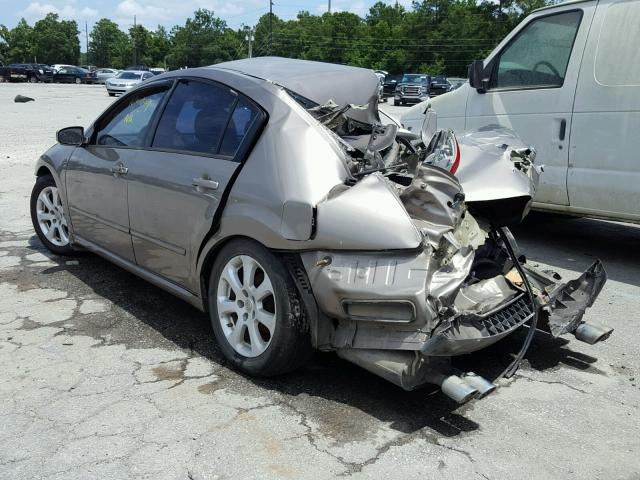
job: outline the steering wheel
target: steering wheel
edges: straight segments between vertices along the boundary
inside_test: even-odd
[[[544,66],[548,68],[555,76],[560,77],[562,77],[561,76],[557,70],[553,65],[546,61],[539,61],[534,65],[533,70],[534,71],[538,71],[538,67],[540,66]]]

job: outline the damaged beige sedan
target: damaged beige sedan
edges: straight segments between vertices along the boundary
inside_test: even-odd
[[[435,113],[429,115],[420,134],[410,133],[388,118],[381,118],[377,106],[378,78],[369,70],[312,62],[265,57],[167,73],[146,82],[116,101],[89,128],[71,127],[58,132],[58,143],[39,159],[31,202],[33,225],[42,242],[56,254],[69,254],[79,247],[93,251],[210,313],[213,330],[223,354],[234,366],[253,376],[277,375],[302,366],[314,349],[333,352],[409,390],[431,382],[459,403],[488,393],[496,387],[487,379],[452,368],[451,357],[479,350],[528,325],[523,348],[504,374],[513,374],[537,328],[556,336],[569,333],[591,344],[608,337],[612,330],[583,322],[583,315],[598,295],[607,277],[599,261],[577,279],[564,283],[557,275],[528,267],[507,227],[527,215],[541,169],[534,162],[535,152],[508,130],[493,128],[459,134],[437,129]]]

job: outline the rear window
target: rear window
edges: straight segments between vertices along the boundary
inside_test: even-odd
[[[606,86],[640,86],[640,3],[633,1],[620,1],[611,4],[607,9],[600,31],[594,68],[594,75],[597,82]]]
[[[118,75],[118,78],[123,79],[139,79],[141,78],[141,74],[130,72],[123,72]]]

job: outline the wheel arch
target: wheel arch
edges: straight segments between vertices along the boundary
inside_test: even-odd
[[[208,299],[208,290],[211,270],[219,251],[229,243],[236,240],[248,240],[253,241],[267,248],[264,244],[250,237],[242,235],[233,235],[222,238],[215,242],[211,242],[211,238],[205,238],[204,243],[200,250],[200,255],[198,263],[198,272],[202,305],[205,312],[209,312]]]

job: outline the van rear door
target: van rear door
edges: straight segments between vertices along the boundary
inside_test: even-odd
[[[575,100],[568,175],[568,188],[570,204],[573,211],[619,219],[640,220],[640,6],[640,0],[601,0],[598,5],[589,37],[578,83]]]
[[[470,88],[466,116],[466,129],[473,129],[493,124],[497,124],[515,130],[523,140],[536,148],[538,162],[546,166],[535,201],[560,205],[569,205],[566,184],[569,137],[571,130],[571,115],[577,79],[583,51],[596,2],[583,2],[541,10],[532,14],[501,43],[485,62],[485,69],[490,71],[489,84],[485,94]]]

